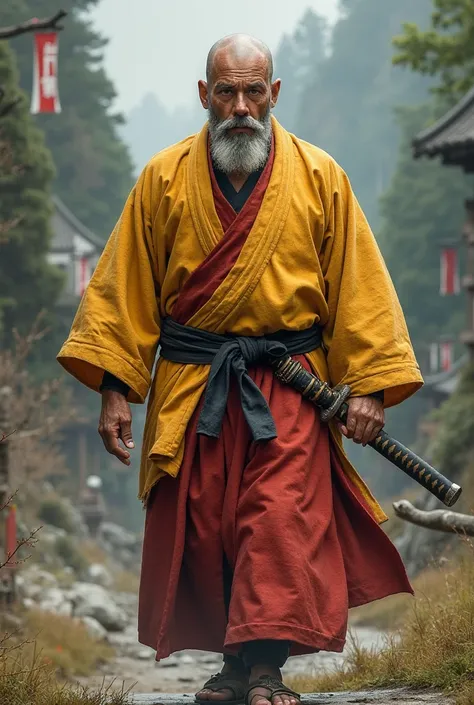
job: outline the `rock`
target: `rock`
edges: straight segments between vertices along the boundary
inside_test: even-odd
[[[195,660],[193,657],[188,654],[182,654],[180,658],[181,664],[194,664]]]
[[[49,588],[39,595],[40,599],[38,603],[38,607],[40,610],[66,616],[72,616],[72,603],[66,599],[64,592],[58,588]]]
[[[136,536],[122,527],[111,522],[103,522],[100,527],[99,532],[99,539],[108,543],[109,543],[116,548],[129,549],[134,550],[139,542]]]
[[[101,586],[105,588],[110,588],[113,583],[113,578],[109,571],[105,566],[101,564],[96,563],[89,566],[87,572],[87,578],[90,582]]]
[[[22,597],[34,599],[43,594],[45,590],[57,588],[58,586],[58,582],[55,576],[35,564],[32,564],[21,572],[21,580],[18,584],[19,591]]]
[[[87,631],[92,638],[98,641],[107,640],[107,631],[95,618],[87,616],[83,616],[78,619],[86,627]]]
[[[24,598],[22,601],[23,606],[27,609],[33,609],[36,605],[35,601],[31,598]]]
[[[151,649],[142,649],[137,652],[136,657],[140,660],[151,660],[151,658],[155,656],[155,652]]]
[[[114,632],[119,632],[124,630],[127,625],[128,620],[127,615],[113,600],[109,593],[101,586],[90,583],[76,583],[69,592],[69,596],[73,603],[73,610],[74,616],[81,617],[85,616],[92,617],[98,621],[107,631]]]

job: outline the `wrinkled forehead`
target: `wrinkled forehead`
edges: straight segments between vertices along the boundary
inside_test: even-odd
[[[225,80],[235,81],[244,80],[255,81],[260,80],[269,81],[269,66],[267,57],[261,52],[254,47],[250,47],[245,45],[236,45],[238,46],[226,47],[218,50],[213,58],[212,67],[212,81],[214,82]]]

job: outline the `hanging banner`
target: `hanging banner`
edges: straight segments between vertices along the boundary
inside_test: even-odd
[[[439,371],[439,343],[435,342],[430,344],[429,353],[429,365],[431,373],[435,373]]]
[[[440,284],[440,294],[443,296],[457,294],[460,292],[458,253],[456,247],[446,247],[441,250]]]
[[[75,292],[77,296],[82,297],[89,283],[91,276],[91,269],[89,261],[87,257],[80,257],[76,262],[76,283]]]
[[[58,32],[50,32],[48,33],[35,33],[34,38],[34,53],[33,86],[31,108],[31,114],[46,113],[60,113],[61,111],[58,88]]]
[[[448,372],[452,369],[453,361],[453,341],[444,341],[440,343],[440,362],[441,368],[444,372]]]

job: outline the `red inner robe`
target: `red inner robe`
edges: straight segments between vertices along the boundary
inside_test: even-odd
[[[248,371],[268,401],[279,435],[273,441],[254,443],[243,414],[237,389],[232,384],[221,434],[218,439],[196,435],[201,403],[196,410],[186,431],[184,460],[177,479],[165,476],[152,491],[146,513],[139,609],[139,641],[157,650],[157,661],[183,648],[232,653],[238,651],[242,642],[263,639],[292,641],[291,656],[323,650],[341,652],[345,643],[348,609],[389,595],[412,590],[398,551],[374,519],[363,497],[348,480],[338,460],[326,425],[320,423],[318,409],[291,388],[282,385],[267,367],[257,366]],[[185,284],[173,311],[173,318],[183,324],[207,301],[235,263],[254,222],[270,178],[273,161],[273,146],[269,161],[246,204],[237,215],[220,191],[210,164],[214,200],[225,236]],[[223,560],[224,553],[234,574],[228,618],[224,598]],[[309,369],[305,357],[297,357]]]

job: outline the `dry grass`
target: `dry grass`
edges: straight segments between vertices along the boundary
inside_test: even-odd
[[[23,632],[28,640],[34,640],[34,647],[42,663],[54,666],[61,677],[84,676],[94,672],[99,665],[112,659],[115,653],[111,646],[103,642],[99,642],[93,639],[82,624],[68,617],[32,610],[27,613],[26,622]],[[24,649],[31,657],[31,646]]]
[[[69,618],[33,611],[26,614],[26,622],[18,631],[10,635],[5,634],[0,640],[0,703],[11,705],[107,705],[127,705],[127,691],[113,692],[110,686],[97,692],[89,691],[81,687],[72,687],[69,680],[75,676],[88,674],[94,671],[100,663],[113,657],[114,653],[111,647],[93,640],[82,625]]]
[[[121,592],[134,594],[138,594],[139,586],[139,575],[127,570],[123,570],[118,572],[114,579],[113,589],[116,591]]]
[[[317,678],[298,678],[292,681],[292,685],[304,692],[318,691],[323,692],[360,688],[406,686],[423,688],[428,687],[437,687],[456,694],[458,705],[472,705],[474,700],[474,549],[471,545],[468,556],[461,557],[456,565],[449,568],[434,570],[425,576],[425,590],[419,590],[410,611],[398,633],[388,638],[384,649],[379,653],[361,648],[353,642],[345,665],[336,672]]]
[[[91,540],[87,540],[80,542],[78,547],[81,554],[87,562],[89,564],[97,564],[106,565],[107,561],[107,555],[104,549],[103,549],[95,542]]]

